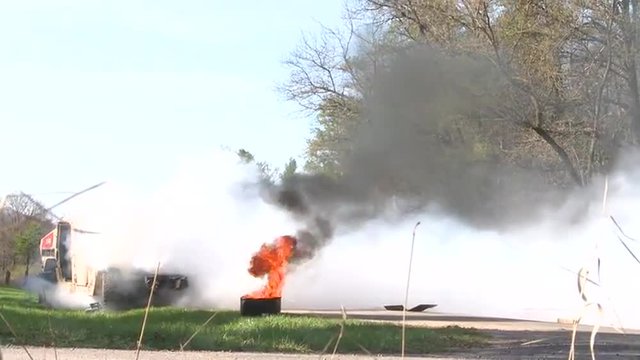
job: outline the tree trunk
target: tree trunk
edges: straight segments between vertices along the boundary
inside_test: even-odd
[[[5,279],[4,281],[5,285],[10,285],[11,279],[11,274],[10,270],[6,270],[5,275]]]
[[[576,184],[580,186],[584,186],[584,182],[578,171],[570,159],[568,155],[562,146],[556,142],[554,138],[544,129],[536,126],[531,126],[531,129],[550,145],[556,153],[560,158],[562,162],[569,174]]]
[[[29,276],[29,271],[31,260],[31,255],[29,254],[28,253],[26,257],[25,268],[25,274],[24,272],[25,278]]]
[[[631,126],[635,144],[640,140],[640,90],[638,84],[638,78],[636,58],[637,42],[638,13],[636,0],[623,0],[621,3],[621,12],[624,17],[623,22],[623,38],[625,49],[625,64],[631,100],[630,112]]]
[[[640,142],[640,102],[638,98],[637,90],[636,90],[632,100],[633,102],[630,113],[631,113],[632,131],[633,135],[634,143]],[[632,89],[632,93],[634,92]]]

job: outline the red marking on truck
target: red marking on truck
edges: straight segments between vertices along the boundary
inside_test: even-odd
[[[51,249],[53,246],[54,235],[54,231],[52,231],[47,234],[41,239],[41,243],[40,248],[43,249]]]

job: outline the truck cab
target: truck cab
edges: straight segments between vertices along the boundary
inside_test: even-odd
[[[168,305],[189,286],[187,277],[180,274],[156,274],[132,268],[117,268],[97,269],[91,266],[82,253],[74,253],[72,245],[73,226],[68,222],[61,221],[56,224],[55,228],[41,238],[40,243],[41,272],[39,277],[56,286],[62,288],[68,292],[97,298],[99,302],[114,308],[133,308],[145,305],[150,293],[154,292],[154,305]],[[41,302],[46,302],[46,294],[39,294]],[[153,277],[156,277],[155,287],[153,283]]]
[[[55,228],[41,238],[40,244],[41,272],[40,277],[50,282],[64,287],[75,292],[80,292],[92,296],[96,295],[96,285],[100,285],[101,278],[96,270],[84,263],[82,256],[75,256],[72,251],[71,242],[72,227],[70,223],[65,221],[61,221],[56,224]]]
[[[59,222],[55,228],[41,238],[40,243],[40,253],[43,277],[51,282],[68,281],[72,280],[72,274],[70,254],[69,250],[70,246],[69,239],[70,241],[71,225],[67,222]]]

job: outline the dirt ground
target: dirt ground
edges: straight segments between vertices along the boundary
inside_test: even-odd
[[[181,352],[157,351],[144,351],[140,353],[139,360],[255,360],[278,360],[282,359],[291,360],[318,360],[322,359],[343,360],[360,360],[371,359],[371,356],[348,355],[337,355],[333,358],[329,355],[320,357],[316,355],[276,354],[253,353],[213,352],[202,351],[196,352],[189,351]],[[67,360],[131,360],[136,358],[135,351],[98,349],[57,349],[55,353],[53,349],[35,348],[30,348],[29,350],[34,360],[41,360],[54,359]],[[30,360],[29,356],[22,349],[16,348],[2,349],[5,357],[1,360]],[[385,357],[384,360],[392,360],[401,359],[400,357]],[[426,359],[424,358],[405,357],[405,360],[418,359]],[[456,358],[447,358],[447,360],[460,360]],[[441,358],[437,360],[445,360]]]

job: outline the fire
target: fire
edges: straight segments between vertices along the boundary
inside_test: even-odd
[[[281,297],[286,268],[289,260],[293,253],[298,240],[291,236],[280,236],[271,244],[263,244],[258,252],[253,256],[248,270],[251,275],[255,277],[260,277],[267,275],[268,282],[262,289],[243,296],[243,298],[261,299]]]

